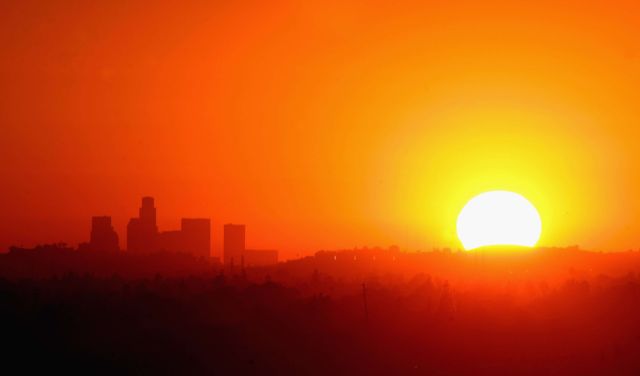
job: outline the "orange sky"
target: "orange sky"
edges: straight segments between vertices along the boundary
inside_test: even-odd
[[[111,214],[124,246],[126,221],[137,212],[141,195],[156,196],[160,229],[178,228],[181,216],[210,216],[214,224],[214,253],[219,253],[222,222],[247,223],[248,246],[282,249],[286,258],[325,248],[396,244],[413,249],[457,244],[454,219],[468,198],[488,189],[517,190],[539,208],[543,223],[542,245],[570,245],[609,250],[640,247],[640,126],[640,5],[633,1],[403,1],[235,2],[105,1],[101,2],[25,0],[0,4],[0,179],[0,246],[64,240],[72,243],[87,240],[91,215]]]

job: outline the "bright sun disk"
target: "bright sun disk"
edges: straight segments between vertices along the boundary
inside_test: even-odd
[[[491,191],[474,196],[464,207],[457,218],[457,234],[466,251],[485,246],[501,246],[506,245],[531,247],[535,246],[540,237],[542,226],[540,217],[535,207],[525,198],[521,195],[510,191]]]

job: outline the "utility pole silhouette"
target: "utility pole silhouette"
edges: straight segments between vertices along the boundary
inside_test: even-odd
[[[365,321],[368,325],[369,317],[367,300],[367,294],[366,285],[364,282],[362,285],[363,298],[364,308],[365,317]]]

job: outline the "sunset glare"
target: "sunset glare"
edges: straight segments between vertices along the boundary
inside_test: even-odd
[[[1,374],[41,374],[43,366],[53,374],[277,376],[393,375],[398,376],[640,376],[640,0],[401,0],[395,1],[7,0],[0,1],[0,325],[3,344]]]
[[[464,248],[469,250],[484,246],[511,245],[530,247],[534,247],[540,237],[542,225],[540,217],[535,207],[525,198],[517,193],[506,191],[492,191],[483,193],[471,199],[460,212],[457,223],[457,230],[458,236]]]

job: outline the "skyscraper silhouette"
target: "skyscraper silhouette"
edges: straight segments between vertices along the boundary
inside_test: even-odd
[[[139,217],[130,219],[127,228],[127,250],[133,252],[145,252],[145,253],[158,251],[158,230],[156,222],[156,209],[154,206],[154,199],[151,197],[142,197],[142,205],[139,210]]]
[[[112,227],[111,217],[107,216],[94,216],[92,219],[92,223],[89,246],[90,246],[91,250],[102,251],[119,251],[119,239],[117,234]]]
[[[239,264],[244,253],[245,247],[245,225],[224,224],[223,252],[224,263],[228,265],[234,264]]]
[[[142,197],[142,204],[139,210],[139,217],[141,222],[149,225],[156,226],[156,209],[154,205],[154,199],[151,197]],[[156,230],[157,232],[157,227]]]

